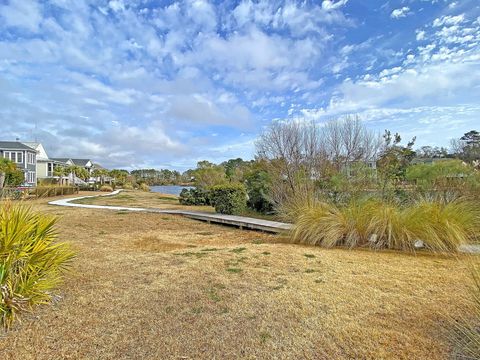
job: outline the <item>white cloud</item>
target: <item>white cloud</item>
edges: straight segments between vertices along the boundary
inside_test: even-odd
[[[115,12],[123,11],[125,10],[125,6],[122,0],[111,0],[110,2],[109,0],[108,6]]]
[[[232,15],[233,22],[240,28],[247,28],[252,26],[263,27],[268,27],[274,30],[289,30],[293,36],[302,38],[307,34],[314,34],[319,37],[329,36],[324,26],[326,24],[339,24],[350,26],[352,22],[347,19],[339,9],[348,2],[341,0],[337,2],[328,1],[324,1],[321,6],[313,5],[309,5],[305,2],[300,2],[288,1],[277,3],[265,0],[261,0],[257,2],[243,1],[233,10]]]
[[[345,5],[348,1],[349,0],[339,0],[335,2],[336,1],[328,0],[324,0],[322,3],[322,8],[326,10],[335,10]]]
[[[425,39],[426,32],[422,30],[417,30],[416,33],[416,39],[417,41],[421,41]]]
[[[30,31],[31,32],[38,32],[43,18],[40,6],[36,1],[18,0],[11,0],[8,5],[0,6],[0,19],[3,18],[4,24],[8,27],[15,27]]]
[[[437,27],[445,25],[456,25],[462,23],[465,19],[465,15],[463,14],[459,14],[461,15],[453,16],[449,15],[443,16],[434,20],[433,25],[435,27]]]
[[[396,19],[400,18],[405,17],[410,14],[410,8],[405,6],[401,8],[395,9],[391,12],[390,17]]]

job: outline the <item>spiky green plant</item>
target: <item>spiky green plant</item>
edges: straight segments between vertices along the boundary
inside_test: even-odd
[[[7,328],[11,326],[20,312],[31,309],[34,305],[48,303],[52,297],[52,291],[61,283],[63,275],[74,255],[68,244],[56,242],[57,234],[55,228],[56,218],[35,212],[31,208],[21,205],[4,202],[0,204],[0,323]]]

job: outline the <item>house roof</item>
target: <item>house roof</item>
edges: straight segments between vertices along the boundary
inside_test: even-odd
[[[68,158],[51,158],[51,160],[58,161],[64,163],[68,162],[68,161],[72,159]]]
[[[37,151],[31,147],[24,144],[20,142],[16,141],[0,141],[0,149],[13,150],[29,150],[35,152]]]
[[[74,164],[78,166],[82,166],[84,167],[89,163],[87,162],[91,162],[92,163],[90,159],[71,159]]]
[[[53,158],[51,159],[57,161],[61,162],[66,163],[69,161],[72,161],[70,162],[74,164],[72,165],[78,166],[85,167],[89,162],[93,164],[93,162],[89,159],[83,159],[65,158]]]
[[[42,163],[51,163],[63,165],[66,165],[66,163],[65,161],[61,161],[58,159],[54,159],[50,158],[46,159],[41,158],[37,158],[37,162]]]
[[[37,142],[24,142],[22,143],[36,150],[37,152],[37,161],[44,161],[49,160],[48,154],[47,154],[45,149],[41,143]]]

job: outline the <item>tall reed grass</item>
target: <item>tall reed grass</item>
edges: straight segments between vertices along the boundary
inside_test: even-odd
[[[397,249],[407,251],[414,251],[416,241],[421,240],[426,248],[433,251],[456,251],[458,246],[477,241],[480,234],[480,217],[479,206],[471,202],[459,200],[448,204],[434,201],[421,200],[403,207],[398,204],[376,200],[360,200],[356,199],[342,208],[326,202],[308,202],[301,207],[298,203],[291,207],[290,215],[296,220],[291,236],[294,242],[304,243],[329,247],[337,246],[358,247],[368,247],[376,249]]]
[[[472,262],[470,266],[472,277],[471,298],[469,299],[472,303],[472,311],[459,318],[461,319],[452,319],[456,331],[452,340],[456,347],[455,352],[459,355],[454,358],[463,359],[480,359],[480,265],[478,261]]]
[[[56,218],[34,212],[29,208],[23,205],[13,204],[9,202],[2,202],[0,206],[0,323],[5,327],[10,327],[20,312],[31,309],[34,305],[48,303],[52,297],[52,291],[61,283],[64,271],[69,265],[74,255],[67,244],[55,242],[57,235],[55,229]]]

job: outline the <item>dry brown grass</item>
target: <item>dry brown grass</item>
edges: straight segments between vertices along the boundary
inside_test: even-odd
[[[42,211],[59,215],[60,240],[71,242],[79,254],[62,290],[62,299],[54,305],[38,308],[11,331],[0,335],[0,359],[327,359],[443,359],[450,355],[447,326],[450,318],[467,311],[462,297],[467,293],[467,273],[461,261],[434,255],[409,255],[393,252],[379,252],[320,248],[280,243],[275,236],[203,223],[177,216],[54,207],[45,205],[46,200],[36,200],[33,205]]]
[[[201,211],[214,212],[214,208],[210,206],[187,206],[179,204],[178,197],[173,195],[150,192],[129,190],[123,191],[119,195],[81,199],[75,202],[85,204],[106,205],[117,206],[140,207],[171,209],[187,209]],[[92,195],[98,195],[98,193],[90,192],[85,192],[85,194]]]

